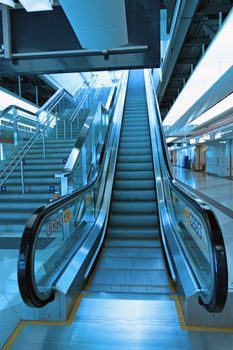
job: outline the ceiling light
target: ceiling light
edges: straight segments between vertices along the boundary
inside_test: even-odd
[[[171,126],[188,111],[188,109],[202,97],[227,71],[232,65],[233,46],[232,33],[233,10],[231,10],[224,23],[209,46],[205,54],[196,67],[194,72],[190,77],[184,88],[181,92],[168,113],[163,123],[163,125]]]
[[[53,9],[52,4],[50,0],[37,0],[39,1],[31,0],[19,0],[22,5],[26,10],[27,12],[44,11],[52,10]]]
[[[231,108],[232,110],[233,102],[233,93],[232,93],[218,103],[212,107],[195,119],[190,122],[189,125],[199,126],[200,125],[206,122],[211,120],[213,118],[217,117],[224,112],[226,112],[228,109],[230,113]]]

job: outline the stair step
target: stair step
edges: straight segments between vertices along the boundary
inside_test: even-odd
[[[14,210],[10,211],[5,209],[0,209],[0,214],[3,221],[6,220],[11,220],[12,223],[18,222],[18,220],[25,220],[26,223],[26,221],[32,213],[34,208],[33,208],[30,210],[24,209],[26,210],[20,210],[19,208],[16,210]]]
[[[44,177],[39,177],[41,176],[33,177],[26,177],[25,175],[24,180],[25,185],[29,185],[27,184],[34,185],[41,185],[41,184],[49,186],[49,185],[54,184],[60,184],[61,182],[59,178],[51,177],[52,178]],[[9,177],[9,178],[6,183],[5,186],[17,185],[21,185],[21,178],[15,178]]]
[[[37,193],[36,199],[34,193],[24,193],[26,194],[18,193],[14,193],[0,192],[0,200],[8,202],[8,201],[12,202],[13,201],[16,203],[20,203],[24,201],[29,201],[31,202],[36,201],[41,201],[48,202],[52,195],[52,191],[51,193]]]
[[[53,159],[57,160],[57,158],[60,162],[60,159],[67,159],[69,156],[70,152],[62,152],[58,150],[54,151],[48,150],[46,150],[46,159]],[[29,153],[25,158],[25,163],[27,160],[31,162],[31,160],[42,159],[40,160],[44,161],[43,154],[41,153]]]
[[[25,193],[32,192],[37,195],[37,194],[42,192],[45,193],[51,193],[51,196],[53,192],[56,191],[59,191],[60,189],[60,185],[52,183],[51,184],[43,185],[39,184],[29,185],[25,184]],[[6,189],[6,193],[18,193],[16,192],[21,193],[22,191],[21,183],[20,185],[7,185],[7,184],[5,185]],[[54,190],[55,191],[50,190],[50,186],[54,186]]]

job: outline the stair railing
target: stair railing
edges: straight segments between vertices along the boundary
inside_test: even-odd
[[[18,166],[20,167],[21,189],[23,194],[25,193],[24,170],[25,158],[28,154],[37,141],[42,141],[42,150],[43,158],[46,159],[46,149],[45,138],[50,134],[51,130],[54,130],[54,127],[58,118],[70,122],[74,122],[77,117],[81,107],[82,107],[86,100],[93,88],[92,86],[88,86],[83,94],[81,101],[77,101],[77,96],[81,94],[81,92],[77,90],[76,99],[76,103],[74,100],[72,95],[64,89],[60,89],[37,111],[35,115],[36,121],[36,127],[37,131],[33,135],[23,146],[0,175],[0,189],[3,191],[7,190],[5,185],[8,179]]]
[[[31,134],[36,132],[36,120],[35,113],[21,107],[14,105],[10,105],[2,111],[0,113],[0,130],[8,132],[9,130],[11,138],[13,141],[14,146],[17,146],[19,142],[21,134],[21,132],[23,136],[26,132],[27,133]]]

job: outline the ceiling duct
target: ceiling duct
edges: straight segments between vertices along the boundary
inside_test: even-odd
[[[15,7],[15,2],[12,0],[1,0],[0,3],[0,4],[7,5],[13,7]]]
[[[96,1],[90,0],[60,0],[60,3],[77,37],[82,47],[87,49],[100,50],[115,48],[128,44],[128,36],[125,5],[125,0],[100,0]]]

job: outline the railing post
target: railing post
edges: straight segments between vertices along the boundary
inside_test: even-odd
[[[14,146],[17,146],[18,144],[18,118],[17,111],[15,107],[13,107],[13,116],[14,132]]]
[[[45,132],[43,132],[42,137],[43,152],[43,158],[46,159],[46,155],[45,140]]]
[[[64,139],[66,139],[66,123],[64,119],[63,123],[64,133]]]
[[[95,136],[96,138],[95,131],[95,121],[93,121],[92,127],[92,131],[91,136],[92,134],[92,141],[91,139],[92,145],[91,144],[92,152],[92,158],[91,162],[93,166],[94,165],[95,167],[96,163],[96,143]]]
[[[87,156],[86,147],[84,144],[81,150],[81,167],[82,165],[81,171],[82,181],[82,185],[85,185],[87,182]]]
[[[61,196],[65,196],[64,195],[68,194],[68,177],[66,176],[62,176],[61,179]]]
[[[71,122],[70,125],[71,139],[73,138],[73,122]]]
[[[39,119],[39,115],[37,113],[36,115],[36,131],[40,130],[39,129],[40,123]]]
[[[56,114],[56,139],[58,139],[58,118]]]
[[[77,121],[77,125],[78,135],[79,133],[79,116],[80,110],[77,114],[77,118],[76,116]]]
[[[24,160],[21,160],[20,163],[21,180],[21,186],[23,195],[25,192],[24,176],[23,161]]]

